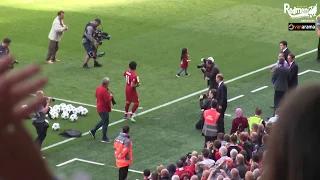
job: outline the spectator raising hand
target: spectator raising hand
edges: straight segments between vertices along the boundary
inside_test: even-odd
[[[42,103],[43,99],[30,101],[25,108],[20,108],[19,102],[26,98],[31,94],[43,87],[46,83],[46,79],[42,77],[35,78],[33,77],[39,73],[40,69],[38,66],[31,66],[15,72],[5,73],[14,59],[12,56],[5,56],[0,61],[0,139],[1,143],[0,150],[0,179],[24,179],[27,177],[31,179],[52,180],[50,173],[45,164],[40,153],[31,137],[24,128],[22,121],[27,116],[37,107]]]

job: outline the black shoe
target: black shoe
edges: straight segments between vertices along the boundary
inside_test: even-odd
[[[274,108],[274,106],[270,106],[270,108]]]
[[[95,136],[95,132],[91,130],[90,129],[89,133],[93,139],[97,138]]]
[[[88,69],[89,69],[88,64],[87,63],[83,65],[83,68]]]
[[[94,67],[101,67],[103,65],[97,62],[95,62],[94,65]]]
[[[101,142],[104,143],[111,143],[111,142],[107,137],[106,139],[102,139]]]

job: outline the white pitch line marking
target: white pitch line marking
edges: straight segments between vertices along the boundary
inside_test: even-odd
[[[320,75],[320,71],[313,70],[309,70],[310,72],[319,73]]]
[[[83,162],[87,163],[92,164],[103,166],[105,165],[105,164],[92,161],[90,161],[82,159],[76,158],[77,161]]]
[[[231,115],[229,114],[225,114],[225,116],[227,116],[231,117]]]
[[[90,161],[78,158],[74,158],[72,159],[67,161],[59,164],[55,166],[59,167],[69,164],[73,162],[78,161],[82,162],[96,165],[105,166],[105,164],[92,161]],[[130,169],[128,171],[136,173],[143,174],[143,172],[141,171]],[[106,165],[109,167],[113,168],[117,168],[117,167]]]
[[[241,95],[237,96],[228,100],[227,102],[231,102],[237,99],[244,97],[244,95]]]
[[[311,71],[310,70],[306,70],[297,74],[299,75],[299,76],[307,73]]]
[[[258,91],[262,90],[268,87],[269,86],[263,86],[261,87],[251,91],[253,93],[257,92]]]
[[[73,158],[75,159],[72,159],[57,165],[55,166],[60,167],[66,165],[75,161],[76,161],[77,158]]]
[[[204,92],[208,91],[208,88],[204,88],[206,89],[200,90],[198,91],[185,96],[172,101],[166,103],[147,110],[139,113],[136,115],[142,115],[159,109],[163,107],[168,106],[175,103],[183,100],[200,94]],[[274,66],[274,63],[272,64],[259,69],[253,71],[234,78],[229,80],[225,81],[226,84],[249,76],[260,72],[268,69]],[[71,138],[64,140],[46,147],[42,148],[42,151],[47,150],[60,145],[66,143],[75,139],[76,138]],[[317,49],[314,49],[298,55],[297,54],[296,58],[302,57],[303,56],[317,51]],[[110,124],[109,125],[109,126],[118,124],[124,121],[126,121],[125,119],[121,119],[119,120],[114,122]],[[88,132],[86,133],[84,133],[83,136],[85,136],[89,134]],[[99,131],[101,129],[100,127]]]
[[[72,159],[57,165],[55,166],[60,167],[66,165],[73,162],[78,161],[87,163],[92,164],[103,166],[105,165],[105,164],[92,161],[90,161],[78,158],[74,158]]]

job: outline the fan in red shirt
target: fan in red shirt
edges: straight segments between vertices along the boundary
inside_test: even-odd
[[[175,174],[179,176],[180,180],[190,179],[194,174],[192,171],[187,168],[184,168],[183,165],[183,161],[179,160],[177,162],[177,168]]]
[[[137,76],[135,72],[137,65],[138,64],[134,61],[132,61],[129,63],[129,67],[130,69],[124,72],[124,75],[126,79],[126,92],[125,90],[126,96],[125,114],[123,118],[128,119],[133,122],[137,122],[132,117],[135,112],[138,109],[139,105],[139,101],[138,94],[136,90],[136,87],[139,87],[140,85],[139,77]],[[131,102],[132,103],[134,104],[130,112],[129,111],[128,113]]]
[[[232,126],[230,134],[232,135],[233,134],[237,132],[237,131],[242,132],[247,128],[249,127],[247,118],[243,116],[243,112],[241,108],[237,108],[236,111],[236,117],[232,122]]]
[[[188,50],[187,48],[183,48],[182,51],[180,60],[181,60],[180,68],[182,68],[177,72],[176,76],[179,77],[180,77],[181,72],[184,71],[185,71],[185,75],[187,76],[189,75],[187,71],[188,66],[188,62],[192,61],[190,60],[189,59]]]

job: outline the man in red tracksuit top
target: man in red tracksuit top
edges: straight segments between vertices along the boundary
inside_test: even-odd
[[[97,130],[101,127],[102,127],[102,141],[100,142],[107,143],[111,143],[111,142],[107,137],[107,130],[109,123],[109,114],[111,111],[111,103],[112,97],[113,95],[109,93],[108,88],[110,81],[107,77],[103,79],[102,84],[97,87],[95,97],[96,97],[97,105],[97,110],[101,119],[92,130],[89,131],[89,133],[95,140],[95,134]]]

